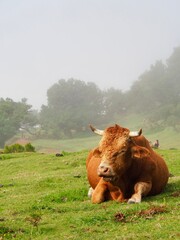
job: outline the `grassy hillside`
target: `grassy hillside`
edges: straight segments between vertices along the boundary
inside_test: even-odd
[[[94,239],[95,240],[113,239],[117,240],[124,239],[180,239],[180,230],[179,226],[180,218],[180,159],[180,150],[159,150],[166,160],[170,170],[174,177],[170,178],[167,187],[163,193],[157,196],[145,198],[141,204],[129,205],[125,203],[120,204],[112,201],[97,205],[92,204],[86,195],[89,187],[86,176],[85,161],[88,152],[84,151],[72,153],[66,153],[64,157],[57,157],[53,154],[28,153],[10,154],[0,154],[0,167],[1,171],[0,178],[0,239],[35,240],[59,240],[63,239],[82,240]]]
[[[31,142],[35,147],[37,151],[47,153],[52,153],[65,151],[69,152],[80,151],[93,148],[93,147],[97,146],[98,143],[100,139],[100,136],[94,135],[90,133],[89,136],[91,137],[82,138],[78,138],[63,140],[51,140],[40,139],[32,141]],[[148,133],[144,130],[143,133],[146,137],[148,140],[153,142],[157,139],[159,140],[161,149],[169,149],[173,148],[180,149],[180,133],[175,132],[173,129],[169,128],[163,131],[150,134]],[[135,129],[139,129],[137,128],[133,128],[133,130]]]
[[[178,132],[174,132],[176,131],[171,128],[168,128],[163,131],[152,134],[147,134],[148,139],[153,140],[153,141],[157,139],[159,139],[160,143],[160,147],[163,149],[169,149],[173,148],[180,149],[180,133]]]
[[[80,151],[90,149],[96,146],[98,143],[100,139],[100,137],[98,136],[91,136],[93,137],[79,138],[69,139],[63,140],[39,139],[31,142],[39,152],[49,153],[52,152],[52,153],[57,152],[63,152],[61,151],[71,152]]]

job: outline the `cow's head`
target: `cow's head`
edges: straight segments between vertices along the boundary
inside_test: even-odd
[[[141,128],[138,132],[131,132],[129,129],[121,127],[117,125],[110,127],[104,130],[100,130],[95,128],[90,125],[91,130],[95,133],[102,136],[98,149],[100,158],[101,158],[101,162],[98,168],[98,175],[106,181],[113,182],[117,180],[119,176],[123,175],[126,169],[128,169],[132,163],[133,159],[138,158],[143,158],[149,155],[149,151],[145,147],[139,146],[134,142],[134,138],[140,136],[142,132]]]

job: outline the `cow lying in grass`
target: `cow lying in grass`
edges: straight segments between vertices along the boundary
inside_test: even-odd
[[[161,193],[168,182],[169,172],[166,164],[162,157],[152,150],[147,139],[142,134],[142,129],[138,132],[132,132],[128,129],[115,125],[116,126],[109,127],[103,131],[90,126],[92,131],[102,137],[97,148],[91,150],[87,158],[86,164],[88,180],[90,184],[91,188],[89,192],[93,203],[100,203],[109,200],[115,200],[120,202],[127,201],[130,203],[140,203],[143,196],[154,195]]]

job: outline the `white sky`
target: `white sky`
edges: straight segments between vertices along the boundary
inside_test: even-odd
[[[180,45],[180,0],[0,0],[0,97],[5,98],[9,97],[15,101],[19,101],[24,97],[28,99],[28,103],[39,109],[42,104],[46,104],[46,93],[49,88],[60,79],[67,79],[72,77],[87,82],[94,82],[102,89],[113,87],[123,90],[127,90],[138,77],[153,64],[158,60],[165,60],[170,57],[174,48]]]

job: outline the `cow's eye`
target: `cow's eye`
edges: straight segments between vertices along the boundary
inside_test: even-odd
[[[120,151],[113,154],[113,157],[116,157],[121,155],[125,153],[126,152],[125,149],[124,149],[120,150]]]
[[[117,157],[119,154],[119,152],[115,152],[113,155],[113,157]]]
[[[120,154],[124,154],[126,151],[126,149],[122,149],[119,153]]]

